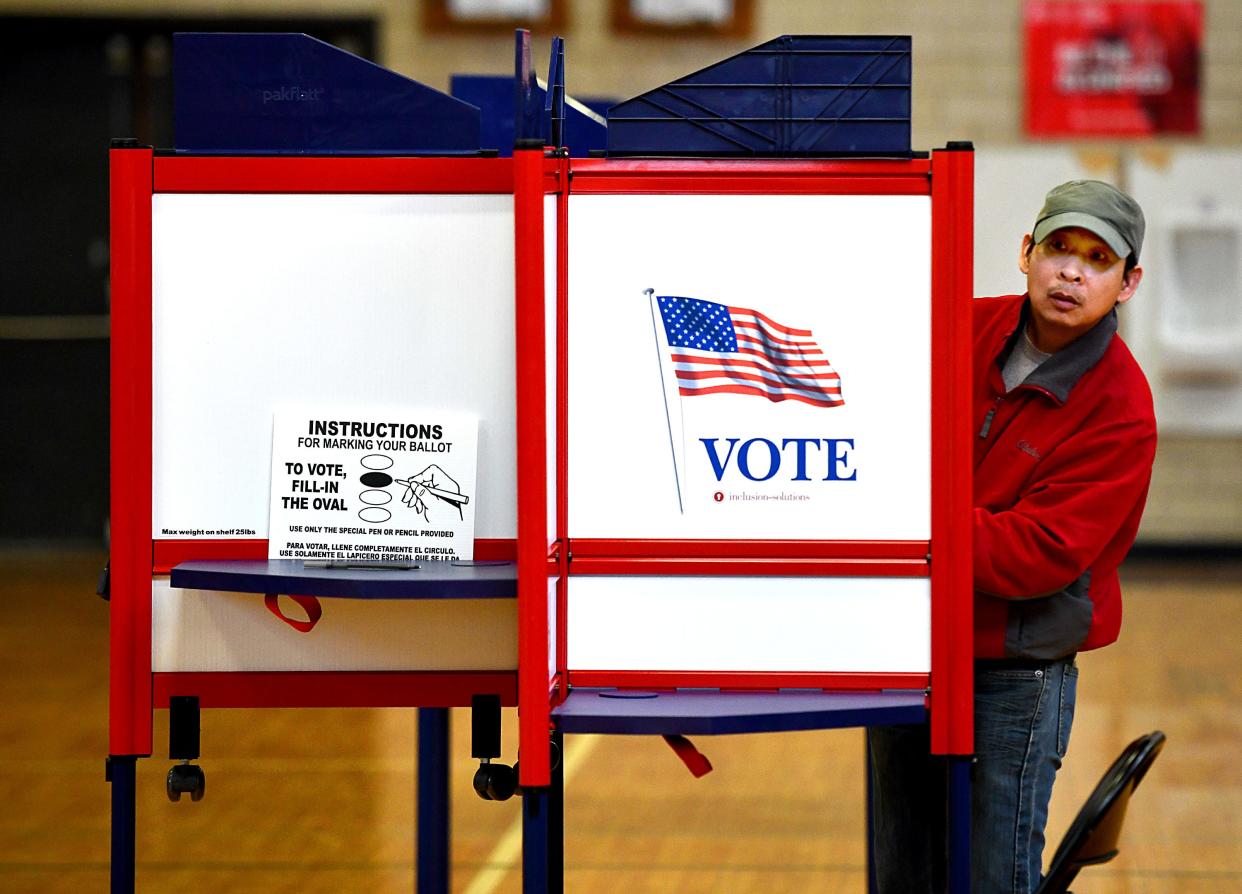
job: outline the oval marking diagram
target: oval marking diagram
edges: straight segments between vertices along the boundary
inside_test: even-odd
[[[392,518],[392,514],[389,510],[376,506],[369,506],[359,511],[359,516],[362,520],[372,524],[379,524],[387,521]]]
[[[360,461],[361,465],[368,470],[379,471],[387,470],[393,466],[393,458],[380,454],[371,454],[363,457]]]

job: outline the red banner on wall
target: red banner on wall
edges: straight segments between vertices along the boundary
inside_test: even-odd
[[[1151,2],[1113,2],[1089,0],[1028,0],[1024,9],[1027,134],[1043,137],[1092,136],[1142,136],[1160,134],[1195,134],[1199,132],[1199,88],[1203,27],[1202,4],[1196,0],[1155,0]]]

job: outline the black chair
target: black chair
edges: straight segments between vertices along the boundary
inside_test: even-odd
[[[1128,804],[1131,796],[1164,746],[1166,738],[1162,732],[1154,731],[1135,740],[1125,749],[1100,780],[1066,833],[1054,856],[1047,874],[1035,894],[1066,894],[1068,887],[1084,866],[1108,862],[1118,854],[1118,843]]]

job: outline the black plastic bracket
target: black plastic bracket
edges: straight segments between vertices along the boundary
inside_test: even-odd
[[[110,142],[110,149],[148,149],[152,147],[143,144],[136,138],[130,137],[124,137],[120,138],[113,138]]]
[[[110,563],[106,562],[104,567],[101,572],[97,583],[96,594],[105,601],[110,601]]]
[[[969,151],[973,152],[975,148],[972,141],[948,141],[944,149],[947,151]]]
[[[501,754],[501,703],[499,695],[475,694],[471,699],[472,758],[483,760],[498,758]]]
[[[170,713],[169,724],[169,758],[175,760],[194,760],[200,756],[200,713],[199,696],[171,696],[169,702]]]

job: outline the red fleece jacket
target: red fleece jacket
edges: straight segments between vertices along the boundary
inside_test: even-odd
[[[984,658],[1052,658],[1109,644],[1117,639],[1123,610],[1117,569],[1134,542],[1148,490],[1157,439],[1151,394],[1145,376],[1116,331],[1116,312],[1044,363],[1006,395],[1000,369],[1027,316],[1026,296],[1008,296],[974,301],[974,507],[975,655]]]

